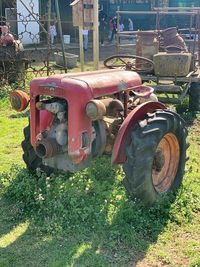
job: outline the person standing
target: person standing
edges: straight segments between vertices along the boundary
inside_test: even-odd
[[[129,31],[133,31],[133,22],[129,16],[128,21],[128,29]]]
[[[105,34],[107,22],[106,24],[106,17],[104,16],[103,15],[100,19],[99,25],[100,39],[101,46],[104,46]]]
[[[124,24],[121,20],[119,26],[119,31],[122,32],[124,31]]]
[[[83,36],[83,47],[84,51],[87,51],[88,47],[88,32],[90,32],[86,29],[85,28],[82,32]]]
[[[124,25],[122,21],[120,21],[119,26],[119,32],[123,32],[124,30]],[[119,44],[121,42],[121,38],[119,36]]]
[[[110,16],[108,23],[108,30],[109,30],[108,35],[108,39],[110,42],[111,39],[113,28],[112,18]]]
[[[112,42],[114,37],[115,37],[115,36],[117,32],[117,16],[114,16],[112,20],[113,28],[110,41]]]
[[[50,29],[49,28],[50,32],[50,35],[51,47],[55,46],[54,45],[54,39],[57,35],[56,26],[54,22],[51,22]]]

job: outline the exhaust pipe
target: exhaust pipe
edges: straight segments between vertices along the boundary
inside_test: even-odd
[[[48,138],[50,139],[44,139],[40,141],[37,141],[35,151],[38,156],[43,159],[46,158],[50,158],[56,155],[60,152],[60,148],[61,148],[57,142],[55,141],[57,140],[52,139]]]

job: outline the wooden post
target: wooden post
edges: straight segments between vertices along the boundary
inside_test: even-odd
[[[98,12],[99,14],[98,9],[98,0],[94,0],[93,9],[94,7],[94,16],[93,33],[93,56],[94,66],[94,70],[98,70],[99,68],[99,29]]]
[[[50,33],[51,19],[51,0],[48,0],[48,5],[47,3],[48,7],[48,45],[50,48]]]
[[[48,0],[48,29],[47,42],[48,46],[47,61],[47,75],[48,77],[50,72],[49,59],[49,53],[51,48],[50,37],[51,39],[50,34],[51,18],[51,0]]]
[[[63,41],[62,27],[61,23],[60,12],[59,7],[58,0],[55,0],[55,4],[57,17],[58,24],[58,28],[60,36],[62,50],[63,62],[65,70],[65,73],[67,73],[67,64],[65,56],[64,39]]]
[[[116,33],[117,41],[117,54],[119,54],[120,50],[120,16],[119,12],[120,10],[120,6],[118,6],[117,9],[118,13],[117,11],[117,35]]]
[[[156,29],[158,33],[160,30],[160,15],[159,11],[157,11],[156,16]]]
[[[198,11],[198,19],[197,17],[198,23],[198,63],[200,66],[200,11]]]
[[[84,58],[83,43],[83,27],[81,26],[79,26],[79,39],[80,53],[80,57],[81,71],[84,71]]]

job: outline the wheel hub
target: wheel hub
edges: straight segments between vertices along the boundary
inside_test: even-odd
[[[167,133],[169,134],[164,135],[157,147],[154,157],[152,168],[152,180],[156,191],[160,193],[168,191],[172,184],[176,176],[179,164],[180,156],[180,147],[176,136],[172,133]]]
[[[165,157],[162,151],[163,150],[158,149],[160,150],[157,150],[154,157],[153,166],[153,170],[157,171],[155,172],[160,172],[162,169],[165,163]]]
[[[131,62],[130,61],[126,63],[125,69],[127,70],[131,70],[133,66]]]

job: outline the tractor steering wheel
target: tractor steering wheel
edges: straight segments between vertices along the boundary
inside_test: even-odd
[[[144,57],[142,57],[134,55],[113,55],[105,60],[104,62],[104,66],[110,69],[123,69],[128,70],[135,71],[139,73],[147,73],[151,72],[154,68],[154,64],[151,60]]]

